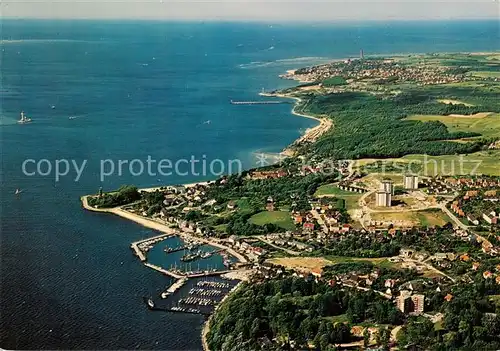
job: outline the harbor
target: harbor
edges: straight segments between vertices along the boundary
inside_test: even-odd
[[[204,315],[208,317],[221,302],[237,285],[240,281],[232,279],[227,279],[220,277],[205,277],[193,279],[183,278],[176,281],[168,288],[158,296],[144,297],[143,299],[147,308],[153,311],[160,311],[174,313],[183,313]]]
[[[173,236],[172,234],[162,234],[160,235],[138,241],[132,243],[131,246],[135,253],[139,258],[143,262],[147,260],[146,253],[157,243],[167,239]]]

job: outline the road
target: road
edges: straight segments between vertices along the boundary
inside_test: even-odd
[[[284,248],[276,245],[266,239],[265,236],[257,236],[258,239],[267,244],[275,248],[285,252],[289,254],[294,256],[298,256],[300,253],[295,251]]]
[[[455,279],[431,265],[422,261],[415,260],[411,259],[405,259],[405,261],[414,263],[416,264],[425,266],[427,269],[435,272],[449,279],[453,282],[455,283],[456,281]]]
[[[464,230],[469,230],[469,226],[466,225],[457,218],[446,206],[446,204],[441,203],[438,207],[445,213],[449,216],[452,221],[459,227]]]

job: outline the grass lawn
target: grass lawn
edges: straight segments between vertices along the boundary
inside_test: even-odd
[[[336,185],[334,184],[326,184],[328,185],[323,185],[318,188],[315,194],[315,196],[347,196],[356,195],[357,193],[350,192],[342,190]]]
[[[448,116],[430,115],[417,115],[406,118],[409,120],[417,120],[425,122],[430,121],[439,121],[445,124],[450,132],[474,132],[479,133],[483,136],[488,137],[500,137],[500,114],[496,113],[478,113],[477,115],[465,116],[452,115]]]
[[[312,271],[312,270],[321,269],[326,266],[334,264],[334,262],[330,260],[324,258],[318,257],[282,257],[280,258],[275,258],[267,260],[267,261],[277,265],[281,265],[287,268],[295,269],[299,268],[300,269]]]
[[[447,214],[438,209],[432,209],[428,210],[414,212],[415,216],[419,221],[421,225],[429,227],[430,226],[442,226],[447,223],[452,221]]]
[[[264,211],[259,213],[258,213],[253,216],[249,219],[250,223],[258,225],[264,225],[270,223],[274,224],[284,229],[289,230],[295,230],[295,225],[291,219],[290,212],[286,211]]]
[[[334,197],[345,200],[346,211],[353,210],[359,208],[358,201],[362,195],[362,194],[341,190],[338,186],[331,184],[327,184],[329,185],[324,185],[319,187],[316,192],[314,196],[321,197]]]
[[[268,259],[267,261],[277,265],[281,265],[287,268],[307,270],[321,269],[327,266],[334,265],[339,263],[354,262],[367,262],[371,263],[375,266],[386,268],[393,268],[397,269],[399,264],[391,262],[386,258],[360,258],[352,257],[330,256],[326,256],[324,257],[284,257]]]

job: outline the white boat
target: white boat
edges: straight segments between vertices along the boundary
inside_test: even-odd
[[[32,121],[31,118],[29,118],[25,115],[23,111],[22,110],[20,116],[20,120],[18,120],[18,122],[19,124],[23,124],[28,123]]]
[[[154,308],[155,306],[155,305],[152,299],[150,297],[147,302],[149,308]]]

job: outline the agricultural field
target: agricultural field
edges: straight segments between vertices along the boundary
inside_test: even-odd
[[[407,118],[407,120],[416,120],[424,122],[439,121],[445,124],[450,132],[471,132],[480,133],[483,137],[493,138],[500,137],[500,113],[489,113],[485,112],[468,116],[462,115],[451,115],[447,116],[431,115],[417,115]]]
[[[249,220],[250,223],[261,226],[267,224],[274,224],[277,226],[286,230],[295,230],[295,225],[291,218],[290,212],[286,211],[263,211],[252,216]]]
[[[395,226],[397,226],[397,223],[406,223],[407,225],[411,223],[416,226],[424,226],[428,227],[435,226],[442,226],[451,221],[451,219],[444,213],[440,210],[436,209],[430,209],[432,210],[414,211],[388,212],[382,212],[372,213],[371,216],[372,220],[379,221],[390,222],[394,222]]]
[[[475,77],[486,78],[500,78],[500,71],[473,71],[475,72],[470,72],[470,75]]]
[[[407,155],[397,161],[415,162],[422,165],[422,174],[426,176],[445,175],[485,174],[486,175],[500,176],[500,167],[499,163],[500,157],[500,150],[491,150],[464,155],[451,155],[439,156],[417,155]]]
[[[269,259],[268,261],[274,264],[283,266],[290,269],[298,269],[306,271],[315,271],[323,269],[324,267],[341,263],[354,262],[364,262],[371,263],[376,266],[387,268],[396,268],[399,264],[388,261],[388,258],[362,258],[352,257],[330,256],[326,256],[324,257],[285,257]]]
[[[469,154],[459,155],[452,155],[434,156],[415,154],[417,155],[407,155],[401,158],[382,159],[362,159],[357,161],[360,166],[366,167],[377,162],[382,161],[388,164],[396,162],[400,164],[406,163],[408,166],[404,169],[410,169],[424,176],[451,175],[463,175],[482,174],[487,175],[500,176],[500,168],[499,164],[500,156],[500,150],[489,150]]]

